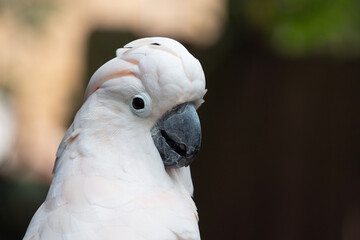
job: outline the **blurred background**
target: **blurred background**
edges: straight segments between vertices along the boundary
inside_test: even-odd
[[[195,201],[198,207],[202,239],[281,240],[325,239],[330,240],[360,240],[360,110],[360,2],[356,0],[154,0],[125,1],[121,0],[98,1],[94,0],[0,0],[0,239],[21,239],[33,214],[45,198],[52,177],[51,173],[57,148],[66,130],[82,103],[84,90],[91,75],[101,65],[115,56],[115,50],[130,41],[143,36],[167,36],[181,41],[202,64],[206,75],[208,92],[205,98],[206,102],[199,110],[203,128],[203,144],[199,155],[192,165],[192,172],[195,189]]]

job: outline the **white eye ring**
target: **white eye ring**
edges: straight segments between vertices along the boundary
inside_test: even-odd
[[[151,98],[146,92],[142,92],[133,96],[129,104],[130,108],[134,114],[140,117],[145,118],[151,115],[152,111],[152,102]]]

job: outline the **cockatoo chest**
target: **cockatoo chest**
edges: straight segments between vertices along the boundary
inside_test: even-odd
[[[175,239],[179,236],[186,235],[188,239],[197,239],[198,234],[197,223],[197,215],[195,206],[189,194],[175,186],[169,189],[165,189],[143,185],[136,183],[109,180],[101,176],[76,176],[74,175],[66,179],[62,184],[61,189],[62,194],[45,202],[45,208],[49,208],[54,209],[54,205],[59,205],[48,217],[48,222],[51,229],[56,232],[65,232],[73,236],[86,237],[98,239],[109,239],[115,234],[119,236],[119,239]]]

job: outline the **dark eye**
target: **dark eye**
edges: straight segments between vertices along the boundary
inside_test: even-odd
[[[134,99],[133,97],[132,104],[133,108],[137,110],[142,109],[145,107],[145,104],[143,99],[139,97],[135,97]]]
[[[150,96],[145,92],[142,92],[133,96],[129,104],[130,108],[134,114],[135,114],[140,117],[144,118],[150,116],[152,112],[152,101]]]

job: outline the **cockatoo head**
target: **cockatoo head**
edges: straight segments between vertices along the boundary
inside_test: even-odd
[[[85,92],[85,102],[94,97],[115,112],[120,112],[123,119],[132,123],[132,128],[142,128],[150,133],[154,143],[166,167],[175,168],[189,165],[200,148],[201,138],[201,131],[200,122],[196,110],[202,103],[206,92],[205,85],[205,78],[200,62],[188,52],[185,47],[176,41],[168,38],[155,37],[139,39],[129,43],[116,51],[117,57],[107,62],[94,73]]]

